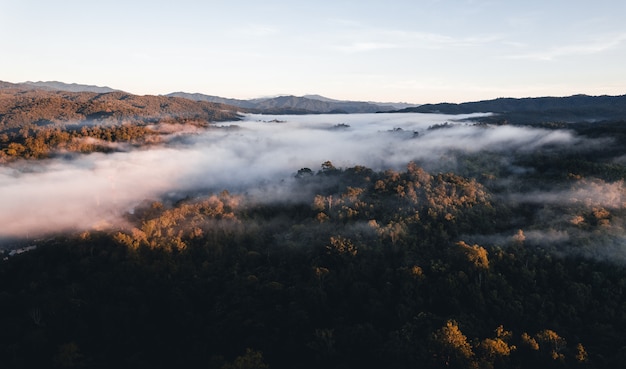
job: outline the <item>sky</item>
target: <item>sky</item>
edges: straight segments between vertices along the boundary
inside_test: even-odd
[[[528,0],[524,1],[484,0],[370,0],[264,1],[117,0],[97,1],[0,0],[0,80],[17,83],[27,81],[57,81],[106,86],[137,94],[164,94],[176,91],[194,92],[241,99],[288,94],[292,95],[317,94],[344,100],[425,103],[473,101],[501,97],[565,96],[582,93],[592,95],[626,95],[626,2],[621,0]]]

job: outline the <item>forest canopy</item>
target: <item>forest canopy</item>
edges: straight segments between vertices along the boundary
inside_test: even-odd
[[[620,121],[526,127],[490,124],[491,115],[454,117],[441,115],[281,116],[179,116],[120,118],[113,112],[87,125],[85,114],[73,123],[64,119],[10,126],[20,114],[2,115],[0,182],[2,199],[0,241],[4,248],[0,270],[0,348],[4,367],[167,368],[416,368],[614,368],[626,366],[626,261],[624,226],[626,220],[624,126]],[[90,96],[90,105],[99,100],[140,103],[140,99],[117,92]],[[165,97],[161,103],[179,103]]]
[[[127,215],[129,227],[118,231],[90,231],[40,241],[36,250],[14,256],[0,265],[2,303],[0,348],[14,367],[43,365],[99,367],[117,366],[196,367],[316,367],[522,367],[613,367],[623,365],[624,293],[626,270],[622,264],[585,257],[595,245],[573,242],[565,248],[531,239],[532,231],[513,230],[519,211],[530,212],[527,204],[517,209],[497,203],[497,195],[475,180],[453,174],[430,174],[412,162],[405,171],[375,172],[365,167],[337,168],[326,162],[318,172],[297,178],[298,186],[315,189],[306,204],[285,202],[268,204],[225,191],[176,202],[146,202]],[[589,209],[572,228],[585,227],[589,233],[609,229],[622,210]],[[508,235],[497,242],[474,243],[470,240],[475,235]]]

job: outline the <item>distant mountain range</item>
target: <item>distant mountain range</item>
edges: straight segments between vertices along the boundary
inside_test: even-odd
[[[0,89],[10,89],[99,94],[112,94],[109,98],[115,100],[122,94],[128,99],[139,102],[135,106],[151,106],[150,114],[157,114],[156,101],[163,104],[171,98],[184,99],[188,101],[223,105],[226,110],[248,113],[277,114],[361,113],[389,112],[404,113],[408,112],[454,114],[464,114],[480,112],[491,112],[496,114],[492,117],[480,119],[489,122],[498,123],[529,124],[551,122],[567,123],[576,122],[591,122],[613,120],[626,120],[626,95],[616,96],[599,96],[577,95],[566,97],[504,98],[456,104],[449,103],[429,104],[414,106],[404,103],[389,103],[337,100],[318,95],[305,95],[300,97],[291,95],[244,100],[194,93],[176,92],[161,96],[141,96],[129,94],[109,87],[65,83],[53,81],[43,82],[27,82],[16,84],[0,81]],[[210,109],[206,107],[177,103],[181,109],[185,106],[191,109]],[[211,109],[218,105],[211,105]]]
[[[300,97],[290,95],[266,98],[261,98],[245,100],[228,98],[197,93],[175,92],[163,96],[184,98],[197,101],[225,104],[245,109],[246,111],[260,113],[294,114],[337,113],[371,113],[389,111],[415,106],[415,104],[399,103],[387,103],[337,100],[317,95],[307,95]],[[67,83],[56,81],[42,81],[34,82],[29,81],[18,84],[23,86],[52,91],[83,92],[108,93],[121,91],[114,88],[72,83]]]
[[[302,114],[313,113],[372,113],[390,111],[415,105],[400,103],[383,103],[335,100],[318,95],[307,95],[300,97],[291,95],[266,98],[243,100],[223,98],[221,97],[195,93],[175,92],[165,96],[180,97],[198,101],[204,101],[227,104],[247,109],[253,112]]]
[[[21,84],[31,86],[37,88],[46,89],[54,91],[82,92],[106,93],[122,91],[103,86],[103,87],[90,85],[86,85],[73,83],[69,84],[61,82],[55,81],[42,81],[34,82],[28,81]]]
[[[368,103],[385,107],[392,107],[395,109],[402,109],[406,108],[419,106],[419,104],[412,104],[400,102],[376,102],[368,101]],[[305,98],[322,101],[331,102],[345,102],[347,101],[338,100],[325,97],[320,95],[312,94],[302,96]]]

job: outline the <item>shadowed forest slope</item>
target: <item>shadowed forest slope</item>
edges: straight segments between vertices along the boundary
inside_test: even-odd
[[[505,121],[516,124],[531,124],[553,122],[560,122],[571,123],[597,121],[622,120],[626,119],[626,95],[618,96],[599,96],[576,95],[567,97],[513,98],[505,98],[457,104],[445,103],[421,105],[400,110],[398,112],[434,113],[455,114],[465,114],[479,112],[488,112],[497,113],[496,120],[491,121]]]
[[[623,265],[581,257],[585,243],[551,247],[513,227],[519,214],[542,210],[543,206],[520,205],[516,208],[499,203],[496,195],[475,180],[452,174],[431,174],[411,163],[405,171],[376,172],[364,167],[337,169],[328,161],[317,174],[306,167],[297,172],[296,186],[309,195],[307,202],[257,202],[247,196],[223,192],[172,203],[146,202],[127,215],[130,228],[109,232],[87,232],[40,241],[36,250],[15,256],[0,264],[0,348],[7,367],[60,366],[105,367],[270,368],[351,368],[355,367],[434,368],[519,368],[533,366],[548,368],[615,368],[625,364],[624,348],[626,273]],[[595,211],[569,226],[601,230],[611,226],[619,211]],[[481,244],[469,241],[477,235],[507,235]]]

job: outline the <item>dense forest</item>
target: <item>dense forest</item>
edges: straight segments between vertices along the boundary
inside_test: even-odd
[[[450,152],[441,158],[441,170],[429,171],[427,163],[407,162],[403,170],[374,170],[364,166],[337,167],[329,160],[317,168],[294,168],[291,180],[281,182],[280,194],[269,199],[227,188],[202,190],[146,200],[125,213],[122,225],[13,241],[0,265],[0,353],[4,367],[163,368],[418,368],[618,368],[626,366],[626,255],[624,251],[624,221],[626,217],[624,142],[626,127],[619,121],[565,127],[602,145],[544,146],[535,150],[519,150],[506,157],[496,151]],[[160,134],[147,124],[106,124],[30,129],[3,139],[4,165],[56,155],[60,151],[90,152],[70,146],[89,136],[108,143],[121,141],[141,148]],[[43,140],[44,150],[32,149],[35,142]],[[447,130],[450,125],[432,126],[432,130]],[[550,129],[564,128],[558,121]]]

